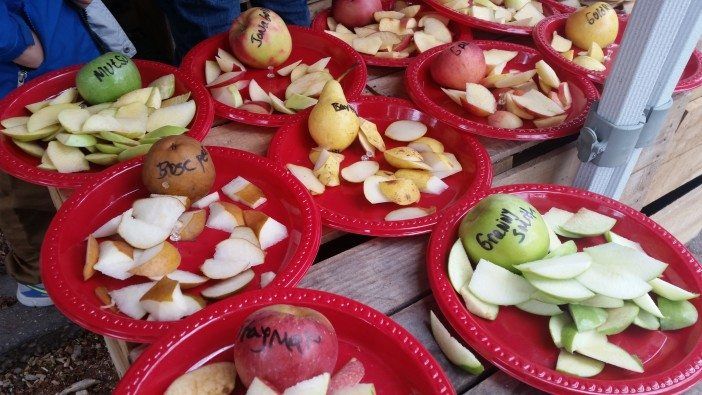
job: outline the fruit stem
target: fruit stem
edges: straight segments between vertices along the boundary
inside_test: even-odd
[[[339,82],[344,78],[357,66],[358,66],[358,62],[357,62],[352,65],[339,76],[336,80]]]

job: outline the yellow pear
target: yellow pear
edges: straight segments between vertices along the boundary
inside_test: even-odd
[[[319,97],[318,103],[313,107],[308,120],[308,128],[311,136],[318,145],[329,150],[341,151],[351,145],[357,137],[359,128],[359,119],[354,109],[348,104],[341,86],[337,80],[330,80],[325,85]]]
[[[590,49],[593,42],[597,43],[600,48],[604,48],[614,42],[618,34],[619,26],[619,22],[615,10],[608,4],[604,2],[598,2],[580,9],[572,14],[567,18],[565,30],[566,36],[569,39],[578,47],[585,50]]]

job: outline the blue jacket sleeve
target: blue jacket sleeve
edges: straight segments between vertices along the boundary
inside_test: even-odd
[[[26,48],[34,44],[34,40],[32,36],[30,28],[21,16],[9,11],[5,2],[0,1],[0,62],[10,62],[22,54]]]

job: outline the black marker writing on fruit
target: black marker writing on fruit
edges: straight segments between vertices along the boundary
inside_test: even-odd
[[[120,68],[130,62],[126,56],[120,54],[116,54],[102,65],[93,70],[93,74],[101,83],[105,77],[109,75],[114,75],[115,70]]]
[[[462,52],[468,45],[468,43],[464,42],[460,42],[450,47],[449,49],[455,56],[459,56]]]
[[[240,344],[243,340],[260,339],[260,343],[255,347],[250,347],[251,352],[259,353],[263,351],[267,348],[272,348],[276,346],[284,346],[291,352],[296,351],[302,354],[314,344],[319,344],[323,341],[319,335],[309,335],[305,333],[291,334],[286,331],[281,332],[277,329],[266,326],[257,327],[252,325],[246,325],[241,328],[238,335]]]
[[[532,220],[536,219],[536,211],[532,208],[526,208],[520,207],[518,213],[514,213],[507,209],[502,209],[499,218],[496,219],[497,223],[496,228],[487,234],[481,233],[476,234],[475,238],[479,245],[484,249],[490,251],[509,233],[518,238],[518,242],[521,243],[526,239],[526,233],[532,225]]]
[[[256,33],[251,35],[250,39],[252,43],[258,43],[257,47],[261,47],[263,38],[268,28],[271,21],[270,10],[262,8],[261,13],[257,14],[263,18],[260,22],[259,22]]]

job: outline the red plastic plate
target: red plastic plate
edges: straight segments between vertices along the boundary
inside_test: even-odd
[[[577,75],[583,75],[599,85],[603,85],[612,67],[627,24],[627,16],[619,16],[619,33],[614,43],[603,49],[606,57],[605,64],[607,70],[600,72],[589,70],[565,59],[562,55],[553,49],[550,44],[555,31],[565,38],[565,25],[568,15],[557,15],[542,20],[535,28],[533,32],[533,40],[536,45],[548,62]],[[685,92],[702,86],[702,52],[695,50],[684,70],[680,80],[673,93]],[[574,47],[576,53],[584,50]]]
[[[524,26],[516,26],[487,21],[455,11],[443,5],[443,2],[439,0],[424,0],[426,4],[430,5],[440,13],[459,23],[472,28],[494,33],[503,33],[517,35],[530,35],[533,29],[532,27]],[[557,9],[553,8],[549,3],[542,2],[544,15],[547,17],[559,13]],[[472,5],[472,0],[468,1]]]
[[[446,271],[448,251],[458,236],[458,227],[465,213],[480,201],[482,195],[444,215],[432,234],[427,251],[427,259],[429,282],[440,309],[457,332],[471,347],[492,363],[514,377],[534,387],[553,393],[679,393],[698,382],[702,372],[702,322],[698,321],[693,327],[675,331],[649,331],[633,326],[621,334],[610,337],[610,341],[639,356],[644,364],[645,373],[640,374],[609,366],[594,378],[580,378],[554,371],[558,350],[553,344],[548,331],[548,317],[535,316],[512,307],[501,307],[497,320],[489,321],[469,314],[460,297],[450,285]],[[495,193],[510,193],[525,199],[543,213],[553,206],[572,211],[584,207],[617,219],[614,231],[641,244],[648,254],[669,264],[663,276],[669,281],[697,293],[702,293],[702,267],[678,240],[653,221],[641,213],[612,199],[579,189],[554,185],[527,185],[506,186],[487,191],[484,196]],[[575,240],[579,248],[606,242],[602,236]],[[702,299],[690,300],[702,312]]]
[[[566,121],[553,127],[536,129],[530,121],[524,121],[524,127],[517,129],[496,128],[487,124],[487,119],[470,114],[450,99],[433,80],[430,73],[431,66],[435,56],[450,44],[434,48],[420,55],[408,68],[405,74],[405,83],[409,96],[421,109],[455,127],[474,134],[492,138],[510,140],[542,140],[558,138],[577,133],[584,122],[590,107],[599,95],[594,85],[585,78],[579,77],[566,73],[555,64],[551,63],[561,79],[569,83],[573,101]],[[517,56],[508,63],[505,70],[526,70],[533,69],[535,63],[541,59],[540,53],[535,49],[512,43],[495,41],[472,41],[484,50],[499,49],[520,52]]]
[[[364,59],[367,65],[382,67],[407,67],[416,56],[415,55],[402,59],[396,59],[382,58],[365,54],[360,54]],[[448,26],[453,34],[453,41],[472,40],[472,33],[470,29],[451,20]],[[314,19],[312,24],[312,28],[317,31],[323,32],[328,29],[327,19],[331,14],[331,9],[327,8],[319,12]],[[385,10],[394,10],[395,1],[385,1],[383,4]],[[418,16],[434,11],[426,5],[422,4],[423,8]],[[408,5],[415,4],[420,4],[423,2],[407,2]]]
[[[0,133],[0,169],[13,176],[34,184],[73,189],[96,180],[106,167],[91,164],[91,171],[64,174],[40,169],[36,167],[40,162],[39,158],[34,157],[21,150],[7,137]],[[176,82],[176,95],[190,91],[192,99],[196,102],[197,108],[196,115],[190,126],[187,135],[201,141],[209,132],[214,116],[214,108],[210,96],[204,88],[190,77],[171,66],[155,62],[140,60],[134,60],[140,72],[143,86],[147,85],[157,78],[167,74],[174,74]],[[25,105],[41,101],[75,85],[75,77],[82,65],[77,65],[45,74],[14,90],[0,101],[0,120],[10,117],[31,115],[25,108]]]
[[[284,65],[289,64],[301,59],[304,63],[311,64],[324,57],[332,57],[327,67],[331,74],[336,78],[353,65],[358,64],[341,82],[344,92],[349,100],[358,96],[364,89],[367,77],[367,71],[362,57],[348,45],[342,41],[329,35],[298,26],[288,25],[293,41],[292,53]],[[227,33],[223,33],[205,40],[190,50],[184,58],[180,68],[200,84],[205,85],[204,72],[205,60],[214,60],[219,48],[224,49],[231,53]],[[271,114],[257,114],[242,110],[214,101],[214,107],[217,115],[231,120],[253,125],[268,127],[274,127],[281,126],[301,117],[301,115]],[[242,80],[255,79],[266,92],[272,92],[277,96],[283,99],[285,90],[290,82],[289,76],[282,77],[275,73],[273,78],[268,77],[269,71],[265,70],[248,68]],[[244,96],[248,97],[247,92]]]
[[[386,214],[401,207],[392,203],[372,204],[365,199],[363,192],[363,184],[354,184],[344,181],[339,186],[327,188],[324,193],[313,197],[321,212],[322,220],[325,225],[348,232],[376,236],[399,237],[429,232],[445,209],[470,199],[473,194],[490,186],[492,175],[491,161],[484,147],[475,139],[454,129],[435,118],[418,111],[409,101],[379,96],[363,96],[352,103],[360,116],[376,123],[381,134],[391,122],[401,119],[419,120],[429,127],[426,136],[436,138],[444,144],[448,152],[454,153],[463,167],[463,171],[444,179],[450,188],[439,195],[422,194],[421,201],[415,206],[426,207],[436,206],[437,210],[435,214],[412,220],[398,221],[384,221]],[[306,118],[280,128],[271,142],[268,153],[269,157],[283,164],[292,163],[310,168],[314,166],[308,158],[310,150],[317,146],[309,135]],[[341,169],[361,159],[365,152],[359,142],[355,142],[343,152],[345,158],[341,165]],[[390,170],[395,169],[386,163],[380,152],[376,152],[375,160],[380,163],[381,169]],[[383,138],[388,149],[407,144]]]
[[[407,331],[385,315],[365,305],[345,297],[321,291],[304,289],[266,289],[229,299],[214,306],[210,311],[198,313],[184,321],[182,325],[168,333],[147,349],[131,367],[116,388],[115,394],[161,394],[180,375],[212,361],[233,361],[232,344],[239,328],[248,315],[265,306],[284,303],[315,309],[326,316],[335,328],[340,343],[336,371],[353,357],[363,363],[366,372],[363,381],[373,383],[378,394],[388,395],[425,394],[455,394],[447,377],[430,353]],[[245,388],[238,382],[234,394],[244,394]]]
[[[60,209],[46,234],[41,253],[42,279],[52,299],[59,310],[73,321],[91,331],[112,337],[137,342],[151,342],[176,324],[172,322],[151,322],[135,319],[100,308],[101,303],[94,294],[96,286],[105,286],[109,291],[146,280],[136,276],[124,281],[114,279],[97,273],[87,282],[82,280],[82,270],[88,235],[104,223],[128,209],[134,200],[149,195],[141,181],[142,160],[136,159],[116,166],[103,174],[92,184],[76,192]],[[258,208],[288,227],[289,237],[267,250],[265,263],[255,267],[256,276],[243,292],[247,293],[260,287],[260,274],[269,271],[278,273],[270,286],[283,287],[295,286],[302,278],[315,258],[320,242],[322,222],[310,196],[304,187],[286,171],[267,159],[242,151],[220,147],[207,147],[216,167],[217,173],[213,191],[217,190],[237,176],[242,176],[261,188],[269,200]],[[215,244],[230,236],[225,232],[206,228],[195,242],[173,242],[183,256],[180,269],[196,272],[205,259],[213,257]],[[183,292],[198,293],[209,283]],[[228,200],[220,191],[221,200]]]

